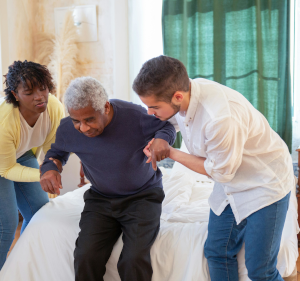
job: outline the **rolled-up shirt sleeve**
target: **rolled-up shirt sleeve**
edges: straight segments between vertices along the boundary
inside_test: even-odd
[[[229,182],[233,179],[238,168],[240,167],[242,160],[244,145],[248,137],[248,131],[246,127],[233,117],[229,116],[207,124],[205,131],[207,151],[207,158],[204,163],[204,167],[207,173],[217,182],[226,183],[224,182]]]

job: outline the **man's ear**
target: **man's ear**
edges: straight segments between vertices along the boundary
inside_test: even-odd
[[[183,101],[184,97],[183,93],[180,91],[176,91],[173,96],[171,101],[175,104],[179,104]]]
[[[105,114],[109,114],[110,110],[110,104],[108,100],[105,105]]]

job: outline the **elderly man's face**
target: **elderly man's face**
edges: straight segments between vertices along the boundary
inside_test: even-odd
[[[75,110],[71,108],[68,109],[69,113],[74,125],[75,129],[82,133],[88,137],[95,137],[101,134],[106,126],[110,123],[113,115],[113,108],[108,101],[105,106],[105,110],[102,115],[99,111],[95,111],[92,106],[88,106],[82,109]]]

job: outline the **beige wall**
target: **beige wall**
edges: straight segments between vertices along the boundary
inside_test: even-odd
[[[110,97],[129,100],[129,87],[128,30],[128,17],[127,13],[128,5],[128,0],[1,0],[7,2],[8,16],[7,24],[9,37],[8,40],[9,50],[3,55],[9,59],[9,65],[15,60],[34,60],[36,49],[36,35],[38,31],[42,31],[51,33],[55,33],[54,16],[54,8],[81,5],[86,5],[95,4],[97,8],[98,42],[88,42],[78,43],[79,55],[78,70],[81,76],[91,76],[102,82]],[[74,190],[79,182],[79,158],[75,155],[71,155],[69,160],[63,171],[62,176],[63,189],[61,193],[63,194],[68,191]]]
[[[86,5],[93,4],[97,5],[98,38],[98,42],[88,42],[78,43],[79,52],[78,63],[78,72],[80,76],[91,76],[101,81],[111,97],[113,94],[113,67],[114,63],[113,58],[113,22],[112,17],[114,1],[108,0],[20,0],[8,0],[8,15],[12,15],[13,20],[8,21],[14,23],[9,25],[9,35],[10,33],[9,44],[10,50],[9,59],[10,63],[17,59],[24,60],[34,60],[35,55],[36,35],[38,31],[55,34],[54,13],[54,8],[61,7],[69,7],[79,5]]]
[[[0,0],[0,78],[1,76],[0,83],[0,93],[3,89],[3,85],[4,79],[3,75],[7,72],[7,70],[9,63],[9,59],[8,55],[9,49],[9,42],[8,44],[9,39],[8,26],[7,5],[7,0]]]

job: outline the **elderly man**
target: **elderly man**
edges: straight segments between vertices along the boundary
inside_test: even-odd
[[[162,175],[159,169],[154,170],[151,165],[147,164],[143,149],[150,140],[154,138],[154,144],[158,158],[168,157],[169,145],[174,142],[176,133],[174,128],[170,123],[161,121],[153,116],[149,116],[143,107],[120,100],[109,100],[105,90],[97,80],[89,77],[80,77],[71,82],[65,94],[65,103],[70,116],[62,120],[56,135],[56,141],[46,155],[44,163],[41,168],[41,185],[45,191],[58,194],[61,187],[61,178],[57,166],[49,158],[58,159],[63,165],[67,162],[70,152],[74,152],[81,159],[85,174],[91,183],[91,188],[84,193],[85,206],[81,215],[79,236],[76,242],[76,248],[74,252],[75,262],[75,280],[80,281],[102,280],[105,273],[105,266],[109,258],[114,245],[122,232],[124,245],[118,264],[119,275],[123,281],[151,280],[152,274],[150,255],[150,249],[156,238],[160,226],[161,204],[164,198],[164,193],[162,189]]]

